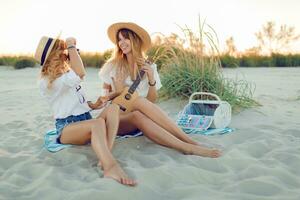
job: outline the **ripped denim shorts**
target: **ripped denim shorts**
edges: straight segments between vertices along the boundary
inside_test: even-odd
[[[79,122],[79,121],[83,121],[92,119],[90,112],[87,112],[80,115],[75,115],[77,116],[72,115],[65,118],[60,119],[56,119],[56,120],[55,124],[58,135],[57,142],[60,143],[60,137],[62,133],[63,128],[68,125],[72,123]]]

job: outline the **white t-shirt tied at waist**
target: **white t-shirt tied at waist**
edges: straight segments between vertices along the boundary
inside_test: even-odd
[[[55,80],[52,85],[52,88],[50,89],[47,88],[48,82],[48,78],[42,78],[39,83],[40,90],[41,94],[48,102],[52,110],[55,119],[60,119],[65,118],[72,115],[77,116],[75,115],[80,115],[87,112],[91,110],[87,104],[87,100],[84,93],[81,84],[81,79],[71,68],[70,71],[64,74]]]
[[[111,85],[112,89],[112,91],[116,91],[115,90],[112,78],[113,77],[115,78],[117,70],[117,67],[108,62],[102,67],[99,73],[99,76],[103,83]],[[139,96],[146,97],[148,93],[149,88],[148,79],[148,78],[145,74],[145,76],[141,81],[136,90],[138,92]],[[162,86],[161,81],[157,70],[157,66],[154,62],[151,66],[154,72],[154,78],[156,82],[156,90],[159,90]],[[125,80],[125,85],[129,87],[133,84],[133,82],[130,77],[129,75]]]

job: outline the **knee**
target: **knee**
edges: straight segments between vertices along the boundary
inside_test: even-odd
[[[144,118],[146,116],[144,114],[139,111],[134,111],[132,112],[131,113],[131,119],[134,121],[138,121]]]
[[[101,118],[94,119],[92,125],[93,128],[101,129],[101,128],[105,127],[105,120],[104,119],[100,117]]]
[[[111,112],[115,112],[113,113],[119,112],[119,108],[120,109],[118,105],[116,104],[112,104],[108,107],[108,111]]]
[[[151,106],[153,103],[147,99],[143,97],[139,97],[135,102],[138,106],[138,107],[142,108],[140,107],[151,107]]]
[[[99,134],[103,135],[101,134],[105,133],[106,129],[105,120],[102,118],[96,118],[98,119],[93,119],[92,123],[91,124],[91,131],[90,135],[91,139],[93,136],[91,135],[95,135],[94,136]]]
[[[138,97],[135,101],[135,103],[140,104],[144,104],[145,102],[146,100],[147,102],[147,99],[143,97]]]

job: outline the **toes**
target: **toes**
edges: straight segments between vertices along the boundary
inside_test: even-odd
[[[136,185],[136,182],[135,181],[130,179],[129,182],[130,185],[132,186]]]
[[[122,178],[120,179],[121,181],[120,180],[121,184],[125,185],[129,185],[127,179],[126,178]]]
[[[215,149],[214,148],[211,152],[211,156],[212,158],[216,158],[221,156],[221,152],[219,150]]]
[[[121,178],[120,181],[121,184],[131,186],[135,186],[136,184],[136,182],[134,180],[126,178]]]
[[[137,185],[137,181],[133,180],[133,186]]]
[[[213,153],[214,157],[220,157],[221,156],[221,152],[219,150],[215,150]]]
[[[129,178],[128,183],[130,186],[135,186],[136,184],[136,182],[134,180],[130,179]]]
[[[128,180],[125,178],[123,178],[123,182],[125,185],[129,185]]]

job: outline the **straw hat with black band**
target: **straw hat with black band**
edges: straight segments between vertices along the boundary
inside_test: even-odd
[[[34,57],[41,66],[43,66],[45,63],[50,53],[53,48],[55,43],[58,38],[55,39],[50,37],[44,36],[40,39],[40,40],[37,47]]]
[[[128,29],[134,32],[139,36],[142,41],[142,50],[144,51],[148,50],[151,46],[151,40],[150,36],[146,30],[134,23],[130,22],[118,22],[120,23],[115,23],[110,26],[109,27],[107,31],[108,36],[113,43],[117,45],[117,40],[116,42],[117,37],[116,36],[119,30],[122,29]]]

